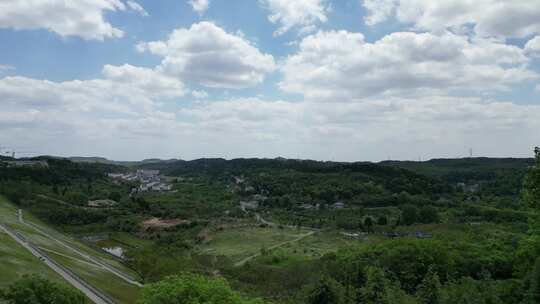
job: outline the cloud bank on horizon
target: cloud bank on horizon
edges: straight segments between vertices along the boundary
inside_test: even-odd
[[[0,3],[0,40],[5,47],[0,49],[0,147],[23,147],[41,154],[103,156],[115,159],[226,157],[284,157],[351,161],[466,156],[470,147],[478,155],[528,157],[533,146],[540,144],[540,15],[540,0],[509,1],[485,0],[473,4],[466,0],[439,1],[417,0],[268,0],[250,1],[180,0],[176,2],[108,0],[10,0]]]

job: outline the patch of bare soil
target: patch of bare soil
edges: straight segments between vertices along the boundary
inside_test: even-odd
[[[180,225],[187,224],[191,223],[189,221],[180,219],[165,219],[153,218],[142,222],[142,225],[144,229],[152,228],[155,229],[164,229],[174,227]]]

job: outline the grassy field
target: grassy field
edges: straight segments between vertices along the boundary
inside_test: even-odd
[[[306,233],[306,231],[286,228],[281,229],[277,228],[243,227],[245,228],[232,228],[221,231],[217,231],[210,236],[210,241],[200,247],[201,252],[219,256],[226,256],[235,262],[260,252],[262,248],[268,248],[281,243],[293,240]]]
[[[136,278],[134,272],[106,253],[91,248],[78,241],[51,228],[28,213],[24,213],[25,221],[38,225],[41,231],[21,223],[17,219],[17,209],[0,195],[0,222],[24,235],[29,241],[45,250],[53,259],[76,273],[83,279],[122,303],[133,303],[139,291],[138,287],[129,284],[108,271],[95,265],[89,260],[63,245],[59,242],[67,244],[100,261],[110,265]],[[0,286],[9,284],[25,273],[41,273],[50,279],[62,280],[45,265],[22,247],[18,245],[5,234],[1,233],[0,254]]]
[[[136,278],[136,273],[126,267],[115,258],[103,251],[90,247],[76,239],[65,234],[59,232],[51,228],[28,212],[24,212],[24,220],[39,226],[41,230],[55,239],[59,240],[83,252],[132,276]],[[69,254],[78,256],[77,254],[61,245],[48,237],[44,236],[41,232],[32,229],[24,225],[18,225],[19,228],[30,234],[31,240],[40,246],[53,250],[62,252],[67,250]],[[1,211],[1,204],[0,202],[0,213]]]
[[[49,252],[49,256],[71,270],[90,284],[97,287],[101,290],[120,303],[134,303],[138,297],[139,289],[117,278],[109,273],[105,272],[99,267],[89,265],[83,261],[77,259],[69,258],[64,255],[61,255]]]
[[[8,285],[18,278],[25,274],[39,274],[53,280],[62,280],[61,277],[51,270],[38,259],[3,232],[0,230],[0,286],[4,286]],[[16,212],[16,208],[6,202],[4,198],[0,196],[0,223],[6,224],[11,227],[17,226]]]
[[[289,246],[291,251],[296,249],[297,253],[303,252],[306,257],[310,258],[315,257],[319,257],[327,253],[336,251],[340,248],[346,247],[357,243],[361,241],[351,239],[344,236],[337,232],[319,232]]]
[[[311,231],[306,229],[276,228],[244,227],[227,229],[210,234],[210,241],[205,244],[200,248],[203,253],[219,256],[225,256],[229,258],[235,263],[247,257],[260,253],[263,248],[267,249],[280,244],[284,244],[272,250],[271,254],[275,252],[279,252],[293,259],[306,259],[317,258],[327,253],[336,251],[340,248],[346,247],[362,241],[355,240],[345,237],[337,232],[316,232],[297,241],[294,241]]]
[[[369,237],[365,239],[357,240],[346,237],[335,231],[324,231],[320,232],[316,232],[296,242],[288,243],[273,250],[266,255],[257,257],[257,261],[266,264],[271,264],[275,266],[281,266],[285,267],[291,263],[296,261],[316,259],[328,253],[335,252],[339,249],[354,245],[374,241]]]
[[[37,274],[52,280],[59,281],[63,279],[42,262],[8,236],[8,235],[0,231],[0,288],[8,285],[25,274]]]

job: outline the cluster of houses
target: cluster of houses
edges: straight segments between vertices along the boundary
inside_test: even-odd
[[[140,192],[155,191],[168,191],[172,190],[172,185],[163,181],[162,180],[159,174],[161,172],[158,170],[138,170],[134,172],[124,173],[109,173],[108,176],[114,179],[124,181],[132,181],[140,183],[139,187],[132,189],[132,194]]]
[[[478,184],[467,184],[463,182],[461,182],[456,184],[456,187],[464,192],[474,193],[479,191],[480,185]]]
[[[247,210],[255,210],[259,208],[260,204],[266,200],[268,198],[265,196],[260,194],[256,194],[252,196],[251,195],[251,199],[247,201],[239,201],[240,207],[245,213],[246,211]]]

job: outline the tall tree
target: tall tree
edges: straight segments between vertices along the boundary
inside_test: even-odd
[[[540,258],[537,258],[533,268],[529,275],[527,280],[528,286],[528,291],[525,298],[527,304],[535,304],[540,303]]]
[[[540,148],[536,146],[535,151],[535,163],[529,170],[524,180],[523,196],[525,200],[531,208],[536,209],[540,209]]]
[[[369,216],[367,216],[364,220],[364,226],[366,229],[368,233],[374,232],[373,231],[373,219]]]
[[[529,227],[529,236],[523,239],[516,254],[520,258],[516,260],[518,265],[517,267],[523,275],[530,272],[530,266],[540,254],[540,148],[536,147],[534,151],[535,153],[535,161],[534,165],[530,167],[524,180],[522,192],[523,199],[529,207],[528,217]]]
[[[370,267],[372,266],[366,268],[366,281],[365,285],[361,289],[361,303],[370,304],[378,304],[387,303],[387,296],[388,290],[390,286],[390,282],[386,276],[384,271],[377,267]]]
[[[402,209],[401,219],[405,225],[411,225],[417,222],[418,218],[418,208],[413,205],[407,204],[408,205],[404,205],[401,209]]]
[[[364,286],[360,290],[359,296],[356,303],[367,304],[408,304],[417,303],[414,298],[408,295],[405,291],[401,289],[399,283],[391,281],[387,276],[385,271],[379,267],[368,266],[365,271],[366,280]]]
[[[441,303],[448,304],[503,304],[494,285],[490,280],[475,280],[469,277],[463,277],[457,281],[451,282],[447,284],[441,293]]]
[[[535,151],[535,164],[529,168],[528,172],[524,180],[523,193],[523,197],[525,201],[531,209],[531,211],[529,214],[529,223],[530,233],[534,235],[540,235],[540,148],[536,146]]]
[[[427,273],[422,282],[418,288],[417,294],[422,304],[440,304],[440,294],[441,284],[437,273],[431,266]]]
[[[432,206],[425,206],[421,208],[420,208],[419,212],[418,217],[419,222],[426,224],[432,223],[436,223],[440,221],[439,215],[436,208]]]
[[[332,278],[327,276],[322,276],[318,282],[308,287],[305,292],[305,304],[345,304],[345,294],[343,286],[338,282]]]

